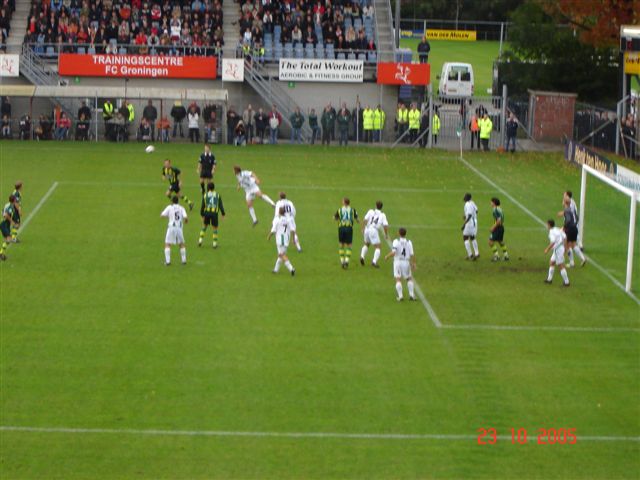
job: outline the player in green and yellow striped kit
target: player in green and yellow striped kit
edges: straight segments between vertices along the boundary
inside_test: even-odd
[[[20,241],[17,237],[19,227],[20,227],[22,211],[22,205],[21,203],[22,199],[21,192],[23,184],[19,181],[15,183],[15,188],[12,195],[15,199],[15,206],[12,221],[13,219],[13,226],[11,229],[11,234],[12,242],[16,243]]]
[[[16,199],[12,194],[9,198],[9,203],[6,203],[2,211],[2,218],[0,222],[0,230],[2,237],[2,243],[0,247],[0,260],[6,260],[6,255],[5,253],[9,243],[11,242],[11,227],[14,221],[13,219],[16,207]]]
[[[207,190],[203,195],[201,210],[201,214],[203,222],[203,226],[200,232],[198,246],[201,246],[206,232],[207,226],[211,224],[213,231],[212,235],[213,241],[213,248],[217,248],[218,242],[218,225],[219,221],[218,214],[220,213],[224,219],[225,212],[221,196],[215,191],[215,186],[213,182],[209,182],[207,186]]]
[[[489,245],[493,251],[493,262],[500,260],[497,244],[500,244],[503,254],[503,260],[508,261],[509,257],[506,246],[504,242],[504,215],[500,206],[501,202],[498,198],[495,197],[491,199],[492,213],[494,220],[494,224],[491,228],[491,232],[489,241]]]
[[[356,210],[350,206],[350,200],[347,198],[343,198],[343,206],[337,210],[334,216],[335,220],[339,222],[338,231],[339,245],[339,253],[341,264],[343,269],[347,269],[348,267],[352,251],[353,225],[355,221],[359,222]]]
[[[193,203],[187,196],[182,194],[181,191],[182,182],[178,179],[181,172],[177,167],[173,167],[170,160],[166,158],[162,171],[163,178],[169,182],[169,187],[166,193],[166,196],[171,199],[175,195],[187,202],[190,211],[193,209]]]

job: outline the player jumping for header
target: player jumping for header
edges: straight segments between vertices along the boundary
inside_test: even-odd
[[[239,165],[233,167],[238,183],[237,185],[238,191],[241,187],[245,192],[246,201],[253,224],[254,227],[258,222],[253,205],[253,201],[256,197],[260,198],[275,208],[275,203],[266,195],[262,193],[259,187],[260,181],[258,177],[251,171],[242,169]]]

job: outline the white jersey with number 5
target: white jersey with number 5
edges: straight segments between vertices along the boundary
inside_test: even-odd
[[[392,244],[392,249],[394,253],[394,263],[393,267],[394,273],[394,277],[399,278],[404,278],[406,279],[411,278],[411,271],[410,260],[414,253],[412,243],[410,240],[401,237],[394,240]]]
[[[165,238],[165,244],[184,244],[184,238],[182,229],[187,215],[186,210],[181,205],[175,204],[171,204],[165,208],[161,214],[162,217],[168,218],[168,226]]]

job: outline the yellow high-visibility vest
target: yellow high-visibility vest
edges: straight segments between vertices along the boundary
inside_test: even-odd
[[[408,112],[409,128],[409,129],[416,130],[420,128],[420,114],[419,110],[415,109],[413,109]]]
[[[369,109],[365,109],[363,112],[363,129],[365,130],[369,130],[373,129],[373,114],[374,114],[373,110]]]
[[[441,124],[439,117],[435,112],[432,119],[432,125],[433,135],[438,135],[440,130]]]
[[[491,119],[487,117],[486,119],[482,118],[484,119],[479,120],[480,134],[480,138],[483,139],[489,139],[490,137],[493,125]]]

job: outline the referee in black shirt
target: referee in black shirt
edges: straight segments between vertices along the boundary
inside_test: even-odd
[[[205,143],[204,148],[204,152],[200,156],[198,167],[198,172],[200,179],[201,191],[204,195],[206,184],[213,181],[213,176],[217,163],[214,156],[211,151],[210,145]]]

